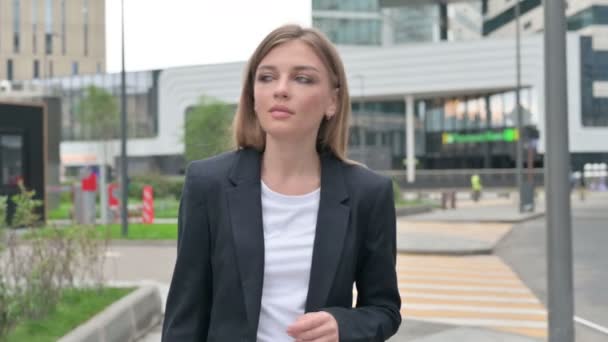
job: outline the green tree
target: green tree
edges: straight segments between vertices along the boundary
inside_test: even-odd
[[[80,121],[88,136],[93,139],[97,139],[107,141],[117,136],[119,120],[119,112],[114,96],[104,89],[94,86],[89,86],[86,90],[85,95],[79,105],[78,110],[78,114]]]
[[[185,154],[186,161],[191,161],[206,158],[231,149],[231,139],[230,128],[232,119],[234,112],[234,106],[209,97],[201,97],[197,105],[193,107],[186,113],[184,134]]]

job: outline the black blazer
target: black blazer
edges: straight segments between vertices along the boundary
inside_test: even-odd
[[[179,212],[177,258],[166,306],[162,342],[236,341],[251,342],[256,340],[262,293],[264,265],[264,241],[262,221],[260,169],[261,154],[253,149],[243,149],[193,163],[188,166]],[[321,190],[308,293],[305,307],[306,312],[325,311],[333,315],[338,323],[340,341],[384,341],[396,332],[401,322],[400,309],[401,302],[396,277],[396,224],[392,184],[389,179],[378,175],[361,166],[345,164],[326,151],[321,154]],[[357,283],[357,308],[352,308],[353,283]]]

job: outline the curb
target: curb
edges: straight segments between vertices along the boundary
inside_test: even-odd
[[[444,223],[476,223],[483,224],[496,223],[513,224],[517,224],[537,219],[546,216],[545,212],[540,213],[536,213],[528,215],[524,217],[516,218],[451,218],[413,218],[414,221],[421,222],[426,222],[428,221]]]
[[[59,342],[78,342],[82,341],[93,342],[128,341],[133,341],[140,337],[152,327],[159,323],[162,316],[162,301],[158,289],[153,286],[145,286],[139,288],[130,294],[118,301],[114,303],[104,310],[60,339]]]
[[[429,249],[401,249],[397,252],[403,254],[422,255],[427,255],[450,256],[461,256],[484,255],[492,255],[494,251],[494,248],[489,248],[485,249],[469,249],[455,250],[439,249],[435,250]]]
[[[433,210],[433,206],[429,205],[418,205],[416,206],[398,207],[394,210],[396,210],[396,216],[399,217],[412,215],[430,212]]]

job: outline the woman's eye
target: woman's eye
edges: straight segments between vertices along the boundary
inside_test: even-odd
[[[307,84],[313,83],[313,81],[310,77],[306,76],[305,76],[300,75],[295,77],[295,80],[300,83]]]
[[[264,82],[268,82],[272,80],[273,79],[272,75],[265,74],[267,75],[262,74],[257,77],[258,81]]]

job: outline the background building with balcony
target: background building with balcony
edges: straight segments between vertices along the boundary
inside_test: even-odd
[[[16,80],[45,79],[60,76],[97,73],[102,73],[106,71],[105,40],[105,0],[83,0],[79,1],[61,0],[0,0],[0,80]]]

